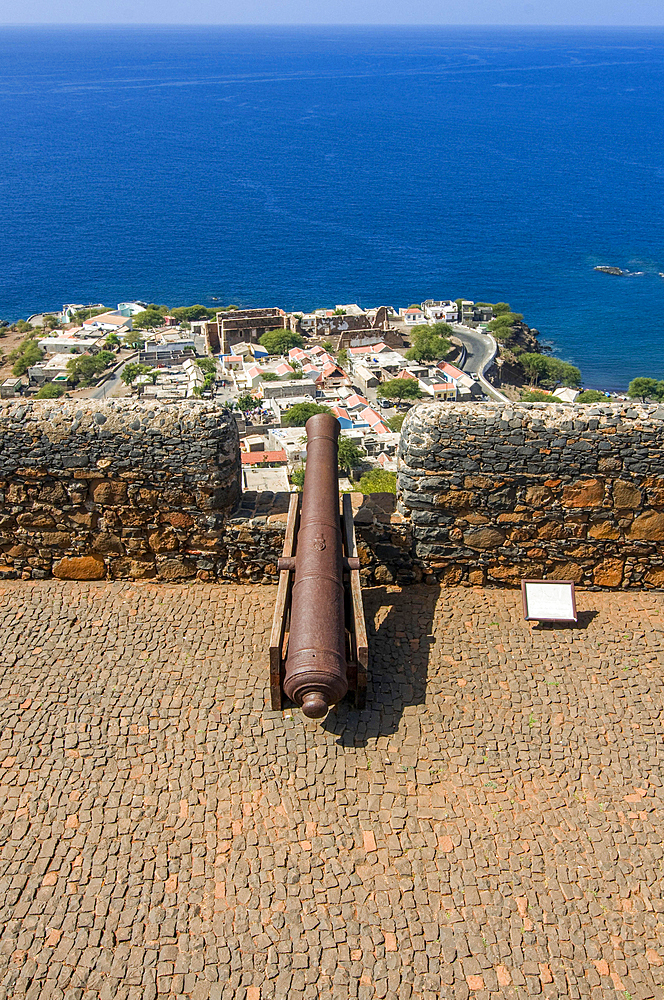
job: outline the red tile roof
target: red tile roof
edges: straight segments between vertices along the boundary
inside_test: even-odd
[[[241,458],[242,464],[252,465],[256,464],[260,464],[264,462],[272,463],[279,462],[287,463],[287,454],[282,450],[278,451],[266,452],[249,452],[251,453],[241,452]]]

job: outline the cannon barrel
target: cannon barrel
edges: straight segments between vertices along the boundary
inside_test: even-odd
[[[330,412],[312,416],[307,422],[307,463],[295,559],[294,581],[292,591],[290,630],[283,688],[285,693],[309,718],[322,718],[333,704],[338,703],[348,691],[346,655],[342,540],[339,511],[338,452],[339,422]]]

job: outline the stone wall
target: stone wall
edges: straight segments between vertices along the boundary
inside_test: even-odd
[[[413,555],[427,577],[450,583],[517,585],[523,577],[573,579],[578,585],[612,587],[664,586],[664,406],[627,403],[573,406],[542,404],[426,404],[411,409],[402,430],[398,484],[399,509],[412,525]]]
[[[40,579],[52,574],[63,579],[140,578],[182,579],[210,571],[225,554],[221,542],[226,519],[240,501],[239,441],[236,422],[229,411],[199,402],[165,406],[122,400],[105,401],[79,400],[71,402],[14,402],[0,405],[0,576]]]
[[[585,406],[422,403],[408,412],[401,443],[398,500],[390,495],[352,496],[363,584],[427,582],[449,584],[518,585],[524,576],[571,579],[587,587],[664,587],[664,407],[624,405]],[[22,578],[209,580],[275,583],[276,563],[282,548],[289,494],[241,494],[237,424],[229,411],[202,402],[158,406],[129,400],[80,401],[8,402],[0,404],[0,576]]]

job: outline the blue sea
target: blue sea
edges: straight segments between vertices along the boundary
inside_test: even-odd
[[[580,365],[587,386],[621,390],[636,374],[664,378],[664,91],[664,31],[656,29],[290,28],[159,27],[19,28],[0,28],[0,317],[13,319],[70,302],[115,304],[133,297],[173,305],[229,303],[303,310],[342,303],[407,305],[429,297],[508,301],[566,359]],[[631,276],[611,277],[592,270],[601,263],[625,268]]]

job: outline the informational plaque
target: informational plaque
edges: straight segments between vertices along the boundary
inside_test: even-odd
[[[575,602],[574,581],[542,580],[522,580],[522,589],[524,616],[525,620],[576,622],[577,618]]]

